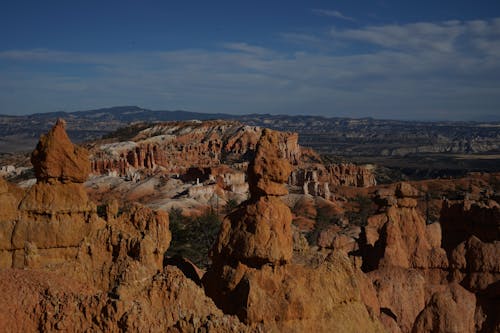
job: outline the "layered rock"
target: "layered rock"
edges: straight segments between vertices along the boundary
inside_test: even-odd
[[[5,221],[14,220],[18,213],[17,207],[21,198],[19,191],[17,194],[12,191],[8,183],[4,179],[0,177],[0,221]]]
[[[10,186],[3,178],[0,178],[0,268],[11,267],[13,258],[12,236],[19,216],[18,206],[22,196],[12,193]]]
[[[498,316],[500,309],[498,301],[500,294],[500,236],[500,207],[497,202],[491,200],[487,202],[475,202],[468,200],[457,202],[444,201],[441,213],[441,221],[443,229],[443,247],[447,250],[450,263],[450,280],[457,282],[470,291],[476,293],[478,300],[478,307],[476,311],[476,326],[480,332],[495,332],[500,330],[500,320]]]
[[[421,322],[414,328],[415,322],[428,305],[428,312],[432,312],[435,306],[429,305],[437,291],[441,292],[443,288],[438,286],[446,285],[448,274],[448,260],[445,250],[441,248],[441,226],[437,223],[427,225],[425,220],[417,208],[417,200],[422,194],[408,183],[400,183],[394,186],[377,190],[374,200],[379,206],[379,213],[368,218],[367,223],[362,232],[360,248],[363,259],[363,269],[371,279],[379,300],[381,311],[381,320],[388,330],[395,332],[423,332],[423,328],[427,329],[430,324],[426,321],[425,325]],[[458,305],[450,309],[447,314],[442,315],[447,318],[461,315],[457,312],[462,306],[469,307],[462,301],[457,299]],[[446,319],[438,318],[433,323],[439,327],[439,322]],[[426,320],[430,320],[427,316],[421,315]],[[436,332],[445,332],[438,329]],[[441,296],[435,296],[435,300]]]
[[[497,314],[499,309],[498,302],[493,301],[499,294],[499,248],[498,233],[499,229],[498,204],[490,199],[486,202],[473,202],[466,200],[459,202],[443,201],[440,223],[427,224],[417,208],[417,199],[423,194],[407,183],[401,183],[395,186],[377,190],[374,200],[379,206],[379,213],[369,218],[360,238],[360,252],[363,258],[363,268],[371,279],[379,300],[381,312],[381,320],[388,330],[395,332],[470,332],[474,331],[487,332],[497,331],[500,326]]]
[[[85,179],[85,168],[74,167],[71,161],[85,160],[85,154],[73,156],[61,155],[61,161],[55,160],[53,152],[69,151],[80,152],[75,148],[69,149],[68,143],[63,140],[52,141],[53,137],[65,138],[61,121],[39,144],[33,160],[40,170],[38,181],[21,200],[11,186],[0,180],[0,212],[0,290],[3,296],[0,301],[3,310],[0,316],[0,327],[7,332],[44,331],[102,331],[111,332],[138,331],[161,332],[166,331],[185,332],[196,331],[239,332],[250,331],[235,318],[224,315],[204,294],[203,290],[174,267],[164,266],[163,259],[170,242],[168,214],[154,211],[136,204],[121,208],[117,202],[111,202],[97,212],[96,206],[88,200],[81,181]],[[14,212],[13,207],[20,207]]]
[[[40,267],[62,263],[75,258],[80,244],[84,237],[100,225],[95,214],[96,206],[88,200],[88,196],[82,183],[87,179],[90,169],[90,165],[86,150],[73,145],[66,134],[64,120],[59,120],[47,135],[42,135],[38,144],[31,157],[37,179],[37,183],[29,189],[22,199],[16,202],[18,209],[15,216],[11,216],[9,220],[3,224],[4,230],[4,242],[0,246],[0,255],[3,259],[3,267]]]
[[[419,192],[408,183],[400,183],[393,189],[379,190],[376,199],[380,206],[380,213],[370,217],[364,230],[366,243],[364,247],[364,263],[365,270],[371,270],[386,266],[395,266],[405,268],[415,268],[430,273],[434,270],[446,269],[448,265],[446,254],[439,243],[440,233],[439,225],[426,225],[425,220],[416,208]],[[438,280],[445,277],[435,276]]]
[[[156,125],[145,129],[138,133],[131,141],[119,143],[104,144],[93,150],[92,158],[92,172],[98,174],[105,174],[110,171],[114,171],[123,176],[130,170],[153,170],[158,167],[163,168],[170,172],[183,174],[186,169],[193,167],[205,168],[238,161],[249,161],[253,155],[258,141],[262,133],[262,128],[242,125],[241,123],[228,121],[208,121],[204,122],[173,122]],[[292,164],[297,164],[301,155],[301,150],[298,144],[298,135],[294,133],[284,133],[278,145],[281,152]]]
[[[297,186],[303,188],[303,193],[307,195],[320,196],[326,199],[331,200],[331,188],[338,186],[361,187],[371,187],[377,184],[373,170],[373,166],[369,165],[356,165],[351,163],[329,164],[325,166],[317,162],[312,164],[306,163],[299,164],[292,172],[288,184],[293,186]]]
[[[369,165],[365,166],[360,166],[350,163],[342,163],[340,164],[332,164],[327,166],[328,176],[328,180],[331,185],[338,186],[336,185],[344,186],[367,187],[373,186],[377,184],[374,173],[372,172],[373,166]]]
[[[158,124],[144,129],[129,141],[105,143],[94,146],[91,154],[92,173],[98,175],[116,175],[131,179],[138,173],[145,174],[161,173],[177,177],[187,182],[207,180],[209,175],[214,178],[223,177],[228,173],[246,170],[248,163],[253,159],[258,141],[262,134],[263,128],[243,125],[237,122],[225,121],[207,121],[205,122],[174,122]],[[321,196],[328,200],[332,199],[330,188],[334,186],[348,186],[367,187],[377,184],[371,166],[359,166],[352,164],[333,164],[326,167],[321,163],[321,157],[313,151],[298,146],[298,133],[280,132],[277,146],[281,156],[289,161],[293,166],[293,171],[287,181],[288,185],[301,187],[306,195]],[[220,173],[222,166],[233,171]]]
[[[261,323],[267,331],[303,332],[308,330],[318,332],[343,331],[347,332],[366,331],[376,332],[382,330],[380,324],[372,318],[363,302],[360,291],[361,282],[357,279],[356,270],[345,254],[339,252],[323,257],[319,257],[314,260],[315,264],[309,266],[292,263],[293,237],[290,224],[292,218],[289,208],[283,204],[277,196],[285,194],[286,190],[283,184],[286,180],[290,171],[289,163],[280,158],[280,154],[277,148],[278,136],[276,132],[265,130],[259,141],[254,161],[250,165],[248,170],[251,198],[225,219],[217,241],[211,252],[213,264],[202,280],[207,293],[225,313],[235,314],[244,322],[252,326]]]

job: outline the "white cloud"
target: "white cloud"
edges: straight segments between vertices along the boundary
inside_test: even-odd
[[[285,33],[282,37],[308,44],[299,52],[287,52],[244,43],[228,43],[216,50],[193,49],[159,52],[92,53],[69,52],[53,50],[13,50],[0,52],[0,113],[53,111],[61,109],[74,110],[115,105],[133,104],[155,109],[184,109],[196,111],[246,113],[256,112],[325,114],[332,116],[367,116],[393,118],[433,118],[439,111],[443,118],[460,119],[473,117],[475,112],[486,114],[496,114],[500,105],[500,36],[497,29],[500,20],[465,22],[456,21],[383,26],[331,31],[331,37]],[[317,44],[335,43],[338,38],[354,49],[347,52],[330,52],[315,48]],[[370,44],[372,49],[355,48],[359,44]],[[60,64],[70,68],[70,72],[57,69]]]
[[[358,29],[339,30],[334,28],[330,31],[332,37],[335,38],[351,40],[368,43],[382,47],[398,49],[426,50],[444,52],[448,52],[453,50],[453,45],[458,37],[465,32],[467,27],[459,22],[455,21],[450,21],[439,23],[431,23],[425,22],[402,25],[394,25],[374,26]]]
[[[317,15],[322,16],[324,16],[336,18],[353,22],[357,21],[354,18],[347,16],[338,11],[334,10],[318,9],[312,9],[312,12]]]
[[[261,47],[240,42],[241,43],[225,43],[224,42],[223,47],[229,50],[258,55],[268,55],[272,54],[272,51],[268,49]]]

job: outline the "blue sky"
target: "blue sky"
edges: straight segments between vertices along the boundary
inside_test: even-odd
[[[180,109],[202,112],[300,114],[336,116],[437,120],[479,120],[493,117],[500,118],[500,1],[183,1],[54,1],[3,1],[0,6],[0,114],[23,114],[61,110],[72,111],[120,105],[137,105],[155,110]]]

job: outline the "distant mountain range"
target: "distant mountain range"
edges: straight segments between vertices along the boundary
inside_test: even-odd
[[[133,106],[121,106],[115,107],[73,112],[52,112],[18,116],[8,115],[0,115],[0,153],[31,150],[41,134],[46,133],[59,117],[65,119],[67,123],[68,134],[74,142],[80,142],[96,139],[119,128],[134,122],[148,122],[198,119],[202,120],[213,119],[230,119],[235,117],[224,114],[210,114],[181,111],[155,111]]]
[[[154,122],[188,120],[205,120],[216,119],[235,120],[249,125],[267,127],[284,131],[298,132],[300,136],[300,144],[314,148],[321,153],[342,156],[403,156],[422,153],[438,153],[471,154],[500,151],[500,122],[437,122],[384,120],[368,118],[355,119],[349,118],[330,118],[317,116],[256,114],[242,115],[233,115],[221,113],[200,113],[184,111],[156,111],[133,106],[121,106],[84,111],[40,113],[20,116],[0,115],[0,153],[7,153],[32,150],[40,135],[48,130],[58,118],[64,118],[67,122],[67,129],[72,141],[79,142],[94,140],[135,122]]]
[[[227,119],[236,116],[232,116],[228,114],[216,113],[212,114],[206,113],[201,113],[177,110],[175,111],[157,111],[141,108],[137,106],[116,106],[118,107],[103,108],[99,109],[71,112],[64,112],[64,111],[45,113],[38,113],[26,116],[35,119],[55,119],[60,117],[71,119],[75,118],[86,119],[94,119],[98,121],[118,121],[126,123],[138,121],[177,121],[199,119],[199,120],[216,119]]]

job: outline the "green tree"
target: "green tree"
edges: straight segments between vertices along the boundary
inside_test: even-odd
[[[229,199],[226,204],[225,209],[226,214],[228,214],[234,210],[238,205],[237,201],[233,199]]]
[[[167,251],[167,256],[174,256],[176,255],[187,258],[200,267],[207,267],[209,263],[208,253],[215,241],[219,231],[221,222],[218,216],[213,210],[209,210],[197,217],[187,217],[183,215],[181,210],[173,208],[169,213],[170,221],[170,228],[172,235],[172,240],[169,248]]]

